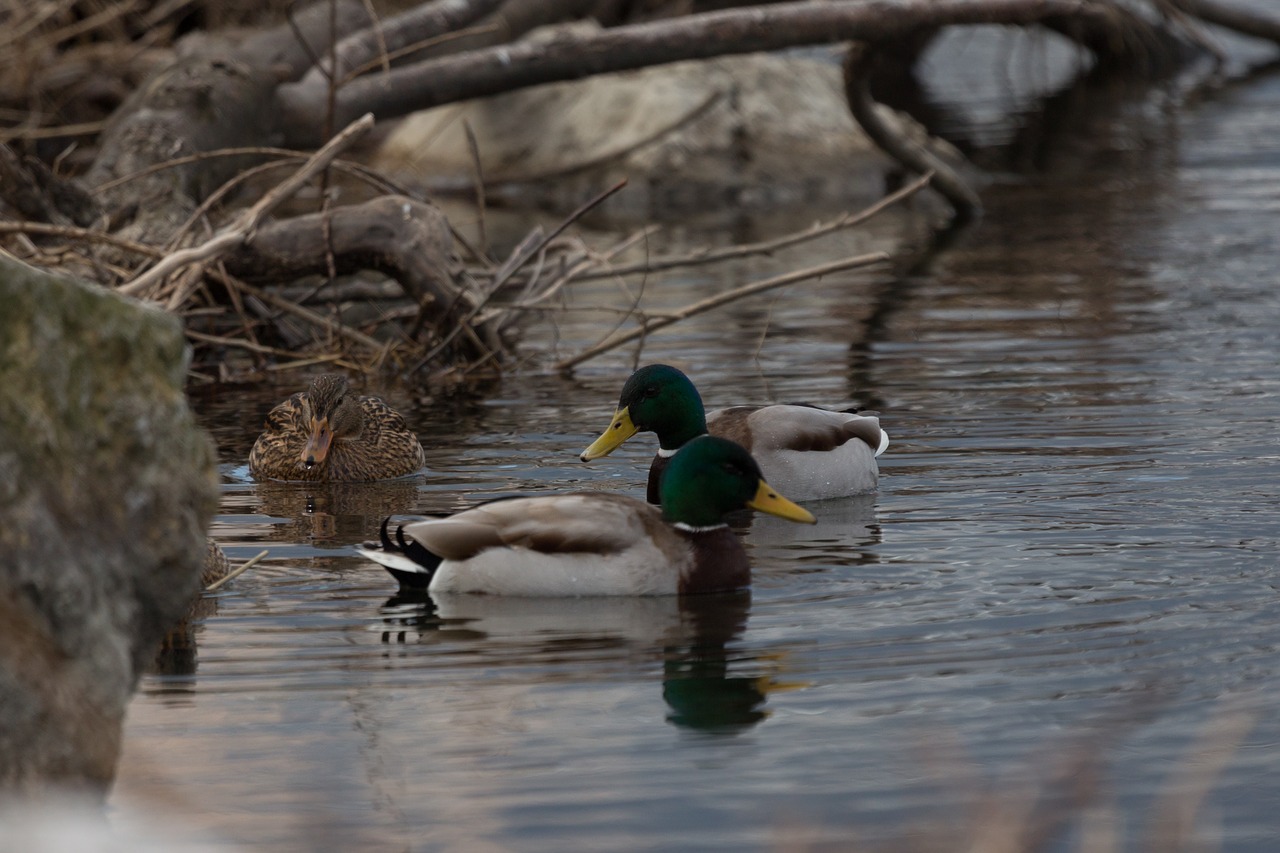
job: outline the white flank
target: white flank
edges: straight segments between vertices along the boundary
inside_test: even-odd
[[[678,575],[653,545],[646,540],[619,554],[545,554],[521,548],[493,548],[467,560],[442,562],[428,589],[433,593],[485,593],[518,596],[557,596],[561,597],[673,595],[678,592]]]

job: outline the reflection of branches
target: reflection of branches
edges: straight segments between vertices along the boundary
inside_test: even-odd
[[[889,260],[882,251],[843,259],[754,282],[702,300],[661,316],[646,316],[637,312],[640,322],[637,328],[624,332],[615,331],[591,347],[557,363],[556,368],[564,372],[589,359],[672,324],[743,298],[808,279],[850,269],[859,268]],[[767,243],[736,247],[713,252],[708,250],[677,258],[658,259],[647,264],[639,271],[647,273],[652,269],[665,269],[708,262],[708,258],[719,260],[764,252],[795,244],[866,220],[895,203],[906,199],[926,186],[932,175],[925,176],[856,214],[848,214],[833,221]],[[623,274],[615,268],[614,275]]]
[[[870,139],[896,160],[914,172],[934,175],[932,187],[943,195],[951,204],[955,212],[951,223],[957,227],[962,227],[980,216],[982,208],[980,198],[957,173],[925,147],[911,140],[891,127],[878,110],[869,93],[868,79],[872,68],[878,59],[879,49],[871,44],[854,44],[848,50],[844,65],[844,78],[847,98],[852,115]]]
[[[1220,26],[1240,33],[1275,42],[1280,43],[1280,20],[1262,15],[1247,9],[1229,6],[1216,0],[1159,0],[1159,5],[1166,5],[1208,23]]]
[[[660,256],[647,259],[642,263],[586,272],[579,276],[579,280],[621,276],[636,273],[650,273],[711,263],[755,255],[767,255],[786,248],[862,224],[888,207],[918,192],[934,179],[930,171],[861,211],[844,214],[827,222],[821,222],[801,231],[757,243],[700,249],[678,256]]]
[[[808,279],[817,278],[837,272],[869,266],[888,260],[889,256],[881,251],[850,257],[758,281],[702,300],[665,315],[645,317],[637,328],[624,332],[617,333],[579,353],[556,364],[556,370],[566,371],[587,360],[638,338],[644,337],[661,328],[743,298]]]

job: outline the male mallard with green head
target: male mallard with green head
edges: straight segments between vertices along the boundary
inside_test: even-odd
[[[606,456],[638,431],[653,431],[659,439],[659,449],[650,467],[647,497],[650,502],[658,502],[660,479],[671,458],[687,441],[706,433],[734,440],[746,448],[757,461],[767,480],[796,501],[814,500],[875,492],[879,483],[876,459],[890,444],[875,415],[831,410],[805,405],[736,406],[707,413],[696,387],[682,371],[668,365],[652,364],[635,371],[624,385],[615,415],[604,433],[579,455],[583,462]]]
[[[727,440],[705,436],[688,443],[672,458],[662,482],[660,509],[628,496],[598,491],[500,499],[445,518],[423,520],[396,527],[393,541],[383,522],[381,544],[365,543],[360,552],[389,570],[407,588],[427,588],[433,593],[483,593],[530,596],[672,595],[728,591],[746,586],[751,579],[748,558],[738,537],[724,521],[724,514],[749,507],[798,522],[813,523],[813,516],[772,489],[761,477],[759,466],[743,448]]]
[[[347,379],[339,374],[323,374],[312,381],[307,391],[294,394],[268,413],[263,433],[258,438],[249,456],[250,473],[258,480],[271,479],[294,481],[361,482],[398,477],[418,471],[425,465],[425,453],[416,435],[408,428],[402,416],[377,397],[355,395],[349,391]]]

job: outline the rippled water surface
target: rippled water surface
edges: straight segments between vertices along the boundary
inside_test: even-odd
[[[268,548],[270,557],[216,596],[184,648],[144,680],[129,715],[117,800],[153,804],[234,842],[287,849],[619,851],[800,849],[907,838],[991,816],[974,802],[991,791],[1012,811],[1023,794],[1074,766],[1097,762],[1095,823],[1132,841],[1170,820],[1160,803],[1221,761],[1200,829],[1228,851],[1272,851],[1280,834],[1280,656],[1280,483],[1280,309],[1276,231],[1280,160],[1266,143],[1280,132],[1280,81],[1273,77],[1230,89],[1183,113],[1111,116],[1090,129],[1090,156],[1062,149],[1052,177],[994,177],[983,227],[927,275],[896,281],[885,276],[837,277],[734,305],[653,336],[642,357],[686,366],[711,405],[764,400],[850,401],[879,410],[892,437],[878,496],[813,504],[815,527],[756,517],[744,534],[756,571],[752,595],[687,601],[396,600],[391,579],[352,552],[387,513],[450,511],[486,496],[587,485],[641,495],[651,440],[635,439],[611,458],[583,466],[575,456],[607,422],[634,351],[591,360],[568,379],[532,366],[469,398],[421,400],[404,388],[385,389],[428,447],[429,473],[415,480],[342,489],[252,484],[242,466],[266,408],[297,388],[218,389],[195,399],[223,454],[223,503],[212,533],[239,561]],[[855,235],[726,268],[697,268],[645,284],[652,309],[683,304],[730,285],[897,239],[907,220],[890,217]],[[524,351],[536,366],[593,342],[612,317],[588,311],[531,327]],[[1241,712],[1253,723],[1239,741],[1206,753],[1205,737],[1227,731]],[[621,299],[611,283],[575,289],[574,307]],[[796,216],[753,226],[768,234],[805,223]]]

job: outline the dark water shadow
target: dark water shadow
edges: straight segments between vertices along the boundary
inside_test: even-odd
[[[190,688],[189,677],[195,675],[198,664],[198,647],[197,636],[201,629],[203,621],[217,614],[219,599],[215,596],[201,596],[190,607],[180,622],[168,630],[162,640],[149,669],[155,675],[174,678],[166,681],[166,685],[179,691],[185,681]]]
[[[703,596],[622,598],[532,598],[466,595],[435,595],[402,591],[388,600],[379,611],[383,622],[382,641],[387,644],[431,644],[445,648],[459,643],[474,647],[490,666],[539,666],[549,670],[564,666],[626,668],[657,659],[662,663],[662,696],[669,709],[666,719],[677,728],[721,735],[742,733],[767,717],[767,693],[783,682],[776,677],[777,664],[766,655],[735,649],[745,630],[751,606],[750,591]]]

